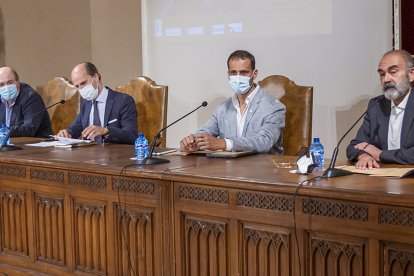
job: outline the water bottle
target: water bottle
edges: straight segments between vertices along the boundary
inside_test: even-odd
[[[141,161],[145,159],[148,155],[148,141],[145,137],[143,133],[139,133],[137,138],[135,141],[135,147],[136,159],[139,161]]]
[[[320,143],[320,139],[317,137],[316,136],[313,140],[313,142],[309,149],[309,153],[313,153],[315,159],[315,163],[316,167],[321,168],[324,166],[324,148],[322,144]]]
[[[0,127],[0,146],[3,142],[3,138],[4,140],[7,135],[8,135],[10,130],[9,129],[6,125],[7,124],[2,124]],[[9,145],[10,143],[10,137],[9,137],[6,143],[6,145]]]

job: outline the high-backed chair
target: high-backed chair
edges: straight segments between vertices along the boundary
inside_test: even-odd
[[[57,133],[59,130],[67,128],[70,124],[76,117],[79,112],[80,104],[80,96],[77,88],[71,84],[65,78],[57,77],[49,81],[48,81],[46,85],[37,87],[37,91],[41,96],[46,106],[46,107],[51,105],[57,102],[62,99],[66,101],[64,104],[60,104],[48,109],[49,115],[51,119],[52,129],[54,133]]]
[[[286,107],[286,116],[285,127],[283,130],[283,146],[285,155],[297,155],[305,149],[310,146],[312,137],[312,122],[313,90],[313,86],[299,86],[289,79],[280,75],[270,75],[258,83],[265,91],[281,101]]]
[[[144,76],[133,78],[127,85],[117,87],[116,91],[124,92],[132,96],[135,100],[138,113],[138,131],[143,133],[151,144],[151,141],[160,129],[166,126],[167,120],[168,92],[168,86],[161,85],[157,85],[154,81],[149,78]],[[166,131],[161,136],[156,146],[166,147]]]

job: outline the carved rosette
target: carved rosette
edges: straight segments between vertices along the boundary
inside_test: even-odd
[[[398,209],[387,207],[379,207],[378,214],[378,223],[381,224],[399,225],[400,226],[414,227],[414,212],[413,210],[405,209]]]
[[[332,217],[343,219],[364,221],[368,221],[368,205],[359,203],[350,202],[335,200],[328,200],[320,199],[306,198],[302,200],[303,212],[305,214]]]
[[[293,212],[293,197],[284,195],[265,193],[239,192],[237,192],[237,205],[240,206],[254,208],[264,209],[276,211],[289,212]]]
[[[26,172],[24,167],[16,166],[12,166],[0,164],[0,175],[15,177],[21,178],[25,178],[26,176]]]
[[[179,185],[178,190],[179,188],[178,195],[180,199],[182,199],[209,202],[225,204],[229,204],[229,192],[226,190],[209,188],[205,188],[183,185]]]
[[[106,188],[106,178],[103,176],[84,174],[72,172],[68,173],[69,184],[95,189],[99,189]]]
[[[128,178],[112,177],[112,189],[115,191],[120,190],[118,191],[125,192],[143,193],[146,194],[154,194],[155,190],[155,185],[152,181],[146,180],[141,180]]]
[[[55,182],[63,184],[64,180],[64,174],[62,171],[50,170],[39,169],[31,168],[30,171],[30,178],[33,179],[50,182]]]
[[[65,231],[64,218],[63,201],[63,197],[57,197],[43,196],[36,194],[35,199],[36,204],[35,213],[36,225],[35,223],[36,230],[37,256],[38,260],[58,265],[65,265],[65,253],[66,249],[65,240]]]

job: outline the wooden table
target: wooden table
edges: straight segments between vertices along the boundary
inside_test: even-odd
[[[63,275],[76,273],[82,275],[244,275],[298,275],[301,269],[301,275],[414,275],[414,180],[381,178],[358,175],[322,180],[303,185],[294,197],[299,183],[319,174],[303,175],[290,174],[288,168],[277,168],[273,162],[295,161],[293,156],[257,155],[234,159],[217,159],[200,156],[169,156],[170,163],[143,167],[132,165],[133,146],[109,144],[69,149],[28,147],[23,144],[34,139],[19,138],[12,141],[24,147],[22,151],[0,152],[0,271],[9,274]],[[296,218],[296,236],[294,225],[294,214]]]

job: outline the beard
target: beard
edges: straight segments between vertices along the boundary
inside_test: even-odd
[[[393,81],[384,84],[383,86],[383,90],[385,98],[386,98],[393,101],[403,96],[408,89],[410,88],[410,84],[408,76],[406,76],[402,82],[398,84]]]

